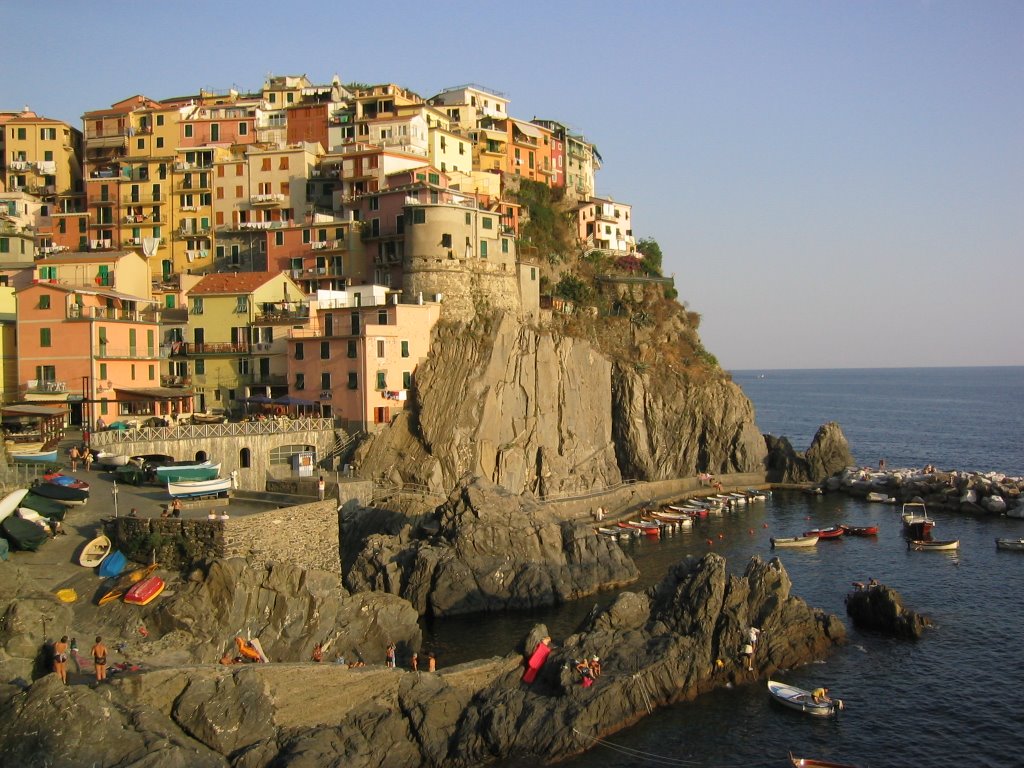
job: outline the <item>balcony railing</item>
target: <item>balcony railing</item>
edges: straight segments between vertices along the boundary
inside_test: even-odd
[[[266,193],[262,194],[250,195],[250,204],[255,205],[272,205],[280,203],[286,199],[284,193]]]
[[[149,349],[138,347],[116,347],[101,343],[98,348],[97,354],[97,358],[109,359],[138,359],[143,360],[166,359],[163,348],[153,348]]]
[[[58,394],[67,392],[67,383],[63,381],[49,380],[27,380],[25,390],[27,394]]]
[[[191,355],[208,355],[249,353],[251,348],[250,342],[203,342],[197,343],[185,342],[185,353]]]
[[[119,320],[135,322],[157,322],[156,313],[152,310],[143,311],[119,308],[81,306],[76,304],[72,304],[68,307],[67,318],[71,320]]]

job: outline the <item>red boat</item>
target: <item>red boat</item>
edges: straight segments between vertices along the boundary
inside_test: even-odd
[[[58,471],[49,473],[43,475],[43,479],[48,483],[65,487],[74,488],[80,490],[88,491],[90,487],[89,483],[67,475]]]
[[[840,526],[842,528],[846,535],[861,536],[874,536],[878,534],[878,525],[866,526],[850,526],[844,524]]]
[[[820,539],[831,539],[841,537],[844,532],[844,527],[837,525],[819,529],[813,529],[804,532],[803,536],[816,536]]]
[[[135,605],[146,605],[156,598],[165,589],[165,582],[161,577],[153,575],[140,581],[133,586],[125,593],[124,602]]]

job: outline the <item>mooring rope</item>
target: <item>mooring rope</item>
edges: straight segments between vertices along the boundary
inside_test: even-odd
[[[621,754],[636,758],[641,758],[647,761],[667,765],[677,765],[686,766],[699,765],[700,763],[696,761],[673,758],[649,752],[615,744],[603,739],[597,737],[585,735],[577,729],[573,728],[574,733],[582,737],[589,739],[596,744]]]

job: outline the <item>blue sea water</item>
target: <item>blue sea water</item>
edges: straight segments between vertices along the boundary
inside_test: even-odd
[[[778,491],[767,503],[696,524],[693,530],[657,542],[642,538],[623,545],[641,568],[643,578],[633,591],[657,582],[673,562],[712,550],[727,556],[732,571],[741,572],[752,555],[768,558],[778,554],[793,582],[793,594],[846,620],[849,641],[822,662],[775,675],[805,689],[825,685],[848,706],[838,718],[820,721],[780,707],[769,699],[763,680],[708,694],[692,702],[663,709],[564,765],[580,768],[623,766],[785,766],[788,753],[872,768],[888,766],[1019,766],[1024,720],[1020,713],[1021,672],[1019,656],[1024,622],[1024,554],[995,550],[995,537],[1024,537],[1024,521],[1003,517],[973,517],[935,510],[936,538],[960,538],[959,553],[909,552],[901,533],[898,509],[836,494],[819,497]],[[754,403],[761,431],[787,436],[798,450],[805,450],[820,424],[834,419],[842,426],[857,462],[873,466],[883,456],[890,467],[937,467],[1024,474],[1024,367],[996,368],[909,369],[734,372],[734,377]],[[550,610],[441,621],[429,628],[425,640],[443,665],[510,651],[535,622],[545,622],[556,641],[572,632],[594,603],[607,604],[613,593]],[[902,642],[855,630],[845,617],[844,600],[852,582],[874,578],[898,590],[909,608],[928,614],[935,623],[919,643]],[[771,551],[768,539],[839,522],[880,525],[878,538],[824,540],[809,551]],[[504,766],[537,765],[520,759]]]

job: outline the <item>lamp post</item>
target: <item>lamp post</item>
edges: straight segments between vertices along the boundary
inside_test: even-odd
[[[118,491],[117,482],[113,480],[111,493],[113,498],[114,517],[117,518],[118,516],[118,510],[117,501]]]

